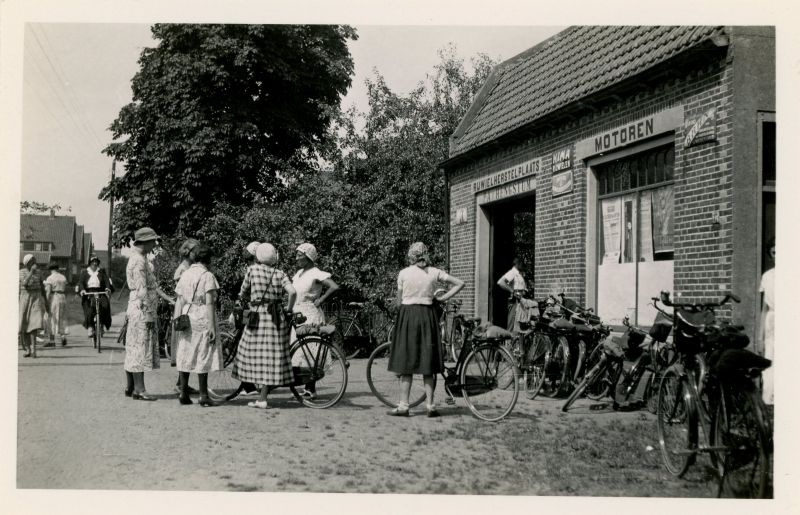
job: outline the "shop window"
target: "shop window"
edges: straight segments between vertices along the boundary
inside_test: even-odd
[[[598,310],[602,317],[618,325],[626,315],[635,324],[650,325],[656,313],[647,303],[662,290],[672,290],[673,282],[674,238],[674,191],[672,183],[674,175],[674,152],[671,146],[656,149],[595,167],[599,184],[600,202],[598,260]]]

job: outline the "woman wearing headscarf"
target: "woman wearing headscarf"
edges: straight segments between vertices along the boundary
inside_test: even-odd
[[[180,246],[178,252],[181,260],[173,275],[173,279],[175,282],[176,294],[177,292],[177,286],[183,273],[192,266],[191,252],[200,242],[193,238],[188,238]],[[171,331],[171,351],[170,356],[171,362],[171,366],[177,366],[177,360],[179,341],[175,331]],[[179,371],[175,387],[176,394],[183,395],[184,390],[190,395],[195,395],[199,392],[187,384],[185,390],[181,385],[181,375]]]
[[[316,265],[318,261],[318,252],[312,243],[304,243],[297,247],[295,257],[298,270],[292,278],[292,285],[297,293],[297,300],[294,306],[294,312],[303,314],[306,319],[305,324],[323,325],[326,320],[322,306],[327,298],[340,287],[331,279],[331,274],[320,270]],[[312,399],[316,397],[315,383],[307,383],[301,395]],[[296,367],[308,367],[304,356],[298,352],[293,359],[292,365]],[[291,343],[296,340],[295,328],[292,328],[290,338]],[[310,349],[312,355],[316,352],[315,348]]]
[[[37,357],[36,350],[36,333],[44,328],[44,317],[48,310],[45,300],[45,289],[36,260],[32,254],[28,254],[23,257],[23,267],[20,271],[19,286],[19,320],[18,333],[25,353],[24,357]]]
[[[126,268],[126,277],[130,295],[127,309],[128,323],[126,335],[126,354],[124,364],[127,382],[125,395],[137,400],[152,401],[157,400],[146,392],[144,381],[144,372],[159,368],[158,336],[156,324],[158,297],[158,285],[157,280],[149,265],[147,256],[156,247],[159,236],[148,226],[135,231],[134,243]]]
[[[62,346],[66,346],[67,340],[66,335],[68,334],[67,319],[67,306],[65,294],[67,283],[66,277],[60,273],[59,267],[57,263],[52,263],[48,268],[52,271],[45,280],[46,297],[50,315],[49,320],[50,346],[54,346],[54,341],[56,336],[60,336]]]
[[[178,340],[177,366],[179,371],[181,391],[179,398],[180,404],[192,404],[188,390],[188,381],[190,373],[197,373],[200,389],[200,406],[207,407],[216,405],[209,400],[207,379],[209,372],[222,369],[222,356],[220,347],[216,345],[219,332],[216,311],[217,292],[220,287],[215,277],[207,268],[212,255],[209,247],[203,244],[199,244],[191,249],[192,264],[181,276],[176,287],[177,297],[174,314],[175,318],[184,313],[188,315],[190,322],[189,330],[176,331]]]
[[[84,313],[84,317],[83,326],[88,329],[88,333],[90,340],[94,335],[94,328],[95,306],[94,299],[85,293],[105,291],[109,295],[111,291],[111,284],[105,269],[100,268],[100,259],[95,255],[91,255],[88,267],[81,272],[78,288],[81,296],[81,302]],[[111,324],[111,314],[109,297],[107,296],[100,296],[99,302],[100,310],[99,316],[102,327],[108,330]]]
[[[439,417],[434,402],[434,375],[442,370],[442,361],[439,331],[439,322],[433,305],[434,293],[439,282],[450,284],[452,288],[437,298],[444,303],[462,289],[464,285],[463,281],[429,265],[428,248],[422,242],[416,242],[410,246],[407,257],[409,265],[399,273],[397,282],[398,288],[397,294],[399,309],[392,337],[388,370],[400,376],[402,385],[401,396],[398,407],[388,413],[394,416],[409,416],[409,395],[414,373],[423,375],[428,417]]]
[[[290,323],[286,320],[282,302],[284,291],[288,296],[287,309],[290,313],[295,303],[296,293],[287,276],[276,267],[278,259],[276,249],[270,243],[261,243],[256,250],[257,263],[250,266],[247,270],[238,296],[242,302],[248,303],[251,311],[258,313],[257,327],[245,327],[234,362],[232,377],[244,382],[251,382],[261,385],[260,400],[247,403],[251,407],[264,409],[268,407],[267,400],[268,394],[274,387],[289,384],[292,380],[292,371],[289,356],[289,335]]]

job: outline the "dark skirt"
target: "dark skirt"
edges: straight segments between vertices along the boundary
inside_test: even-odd
[[[442,362],[438,318],[432,305],[401,305],[397,317],[393,333],[388,370],[397,374],[416,374],[429,375],[441,372],[442,368]]]
[[[86,295],[82,297],[81,302],[84,313],[84,320],[83,325],[86,329],[92,326],[95,315],[95,307],[94,296]],[[110,329],[111,323],[111,313],[109,299],[107,295],[99,297],[100,305],[100,321],[106,330]],[[100,292],[105,290],[101,288],[87,288],[85,292]]]

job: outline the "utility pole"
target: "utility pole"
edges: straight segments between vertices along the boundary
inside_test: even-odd
[[[109,195],[110,209],[108,227],[108,242],[107,247],[108,261],[107,265],[109,268],[108,272],[110,272],[112,256],[112,229],[113,223],[114,201],[113,193]],[[116,160],[112,161],[111,180],[112,186],[115,179],[115,168]]]

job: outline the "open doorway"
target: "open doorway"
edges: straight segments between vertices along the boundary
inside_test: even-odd
[[[514,257],[520,258],[525,265],[524,276],[528,290],[532,292],[534,281],[535,249],[535,194],[498,202],[485,207],[491,227],[489,261],[490,265],[488,311],[492,323],[502,327],[506,326],[509,293],[497,286],[497,281],[511,268]]]

